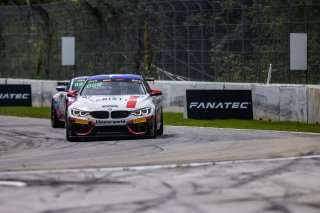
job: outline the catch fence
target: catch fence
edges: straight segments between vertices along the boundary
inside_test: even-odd
[[[137,73],[165,80],[183,80],[233,82],[266,82],[269,64],[273,66],[271,83],[303,83],[316,84],[320,83],[319,67],[320,63],[320,20],[318,14],[320,10],[320,2],[308,0],[243,0],[239,1],[233,0],[220,1],[214,0],[74,0],[70,1],[57,1],[49,4],[33,5],[0,5],[0,78],[63,79],[67,79],[73,76],[90,75],[104,73]],[[289,33],[308,33],[308,69],[304,71],[291,71],[289,64]],[[65,36],[74,36],[76,43],[75,66],[61,66],[61,38]]]

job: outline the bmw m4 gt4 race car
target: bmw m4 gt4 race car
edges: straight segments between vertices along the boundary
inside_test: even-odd
[[[52,97],[51,108],[51,126],[54,128],[64,128],[65,126],[65,118],[66,110],[70,104],[71,105],[75,100],[76,99],[73,97],[69,97],[68,98],[67,93],[71,91],[77,91],[81,89],[85,82],[88,77],[89,76],[80,76],[82,77],[77,77],[72,79],[68,82],[64,82],[60,83],[58,81],[58,85],[55,89],[59,92]]]
[[[77,141],[83,138],[90,137],[125,136],[147,136],[153,138],[159,135],[163,134],[162,96],[161,90],[151,89],[145,79],[138,75],[126,74],[120,74],[118,75],[100,75],[89,77],[80,91],[77,94],[73,93],[68,95],[76,97],[76,101],[68,107],[67,118],[66,135],[67,141]]]

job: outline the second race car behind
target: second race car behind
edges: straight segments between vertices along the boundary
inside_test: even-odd
[[[56,87],[57,93],[52,97],[51,106],[51,126],[54,128],[61,128],[65,127],[65,121],[66,109],[75,101],[75,97],[69,97],[68,98],[67,93],[73,91],[77,91],[81,89],[85,82],[88,77],[89,76],[83,76],[79,77],[73,78],[68,82],[64,82],[60,84]]]

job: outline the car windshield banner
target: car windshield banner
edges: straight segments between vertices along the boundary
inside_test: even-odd
[[[245,120],[253,119],[252,102],[252,97],[251,90],[186,90],[186,108],[185,113],[187,113],[187,118],[194,119],[247,119]]]
[[[32,104],[31,85],[9,85],[5,84],[7,85],[0,85],[0,106],[32,106]]]

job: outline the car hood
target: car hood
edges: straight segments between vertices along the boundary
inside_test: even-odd
[[[99,110],[106,110],[111,108],[113,110],[130,110],[139,109],[143,108],[148,107],[152,104],[152,101],[150,95],[120,95],[118,96],[81,96],[77,98],[77,99],[70,107],[86,111]]]

